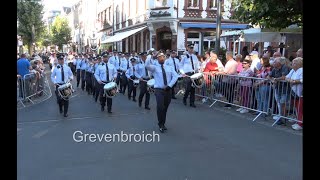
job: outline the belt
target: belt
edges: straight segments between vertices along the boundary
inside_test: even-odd
[[[185,73],[186,75],[190,76],[194,74],[194,72],[189,72]]]
[[[162,88],[153,88],[156,90],[160,90],[164,91],[166,89]]]

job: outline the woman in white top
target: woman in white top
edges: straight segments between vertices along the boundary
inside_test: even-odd
[[[292,128],[295,130],[301,130],[302,128],[303,114],[303,58],[299,57],[292,60],[292,69],[286,77],[286,82],[287,80],[290,84],[291,88],[291,95],[293,103],[294,106],[297,112],[297,119],[302,122],[298,122],[297,124],[292,125]]]

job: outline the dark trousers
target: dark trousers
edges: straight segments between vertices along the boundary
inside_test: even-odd
[[[139,102],[139,104],[141,104],[144,96],[146,93],[145,103],[145,107],[148,107],[149,105],[150,98],[150,94],[147,89],[147,82],[143,81],[140,81],[140,85],[139,83],[140,87]]]
[[[121,79],[120,76],[121,78],[121,73],[118,71],[117,73],[116,84],[119,85]]]
[[[86,71],[85,70],[81,70],[81,89],[84,90],[85,86],[85,79]]]
[[[172,94],[172,97],[175,97],[175,88],[177,84],[177,82],[176,82],[171,89],[172,89],[172,93],[171,91]]]
[[[94,76],[94,74],[93,72],[91,77],[92,87],[92,93],[93,97],[95,97],[96,91],[96,86],[97,82]]]
[[[79,87],[80,81],[80,74],[81,70],[79,69],[77,69],[76,72],[77,83],[77,87]]]
[[[86,72],[86,78],[85,76],[86,82],[86,90],[88,93],[89,94],[93,93],[92,92],[92,78],[91,80],[92,76],[92,73],[90,72]]]
[[[124,72],[122,76],[121,74],[121,76],[120,91],[124,94],[126,90],[128,84],[128,80],[126,76],[125,77],[125,73]]]
[[[128,98],[131,99],[129,98],[133,97],[134,100],[136,96],[136,87],[134,87],[133,82],[134,81],[129,79],[128,82]],[[133,95],[131,96],[131,95],[133,91]]]
[[[58,87],[59,87],[57,84],[55,92],[57,98],[57,102],[59,106],[59,110],[62,111],[63,108],[64,114],[67,114],[69,105],[69,98],[66,98],[66,100],[62,98],[61,97],[58,92]]]
[[[183,100],[184,98],[185,102],[188,97],[190,93],[190,105],[193,104],[194,104],[195,100],[195,89],[196,88],[192,87],[192,82],[190,78],[191,77],[186,77],[185,80],[186,90],[184,96]]]
[[[235,95],[234,91],[236,87],[236,85],[235,81],[231,80],[230,82],[223,82],[223,88],[222,86],[223,91],[223,95],[225,96],[229,103],[233,103],[234,97],[234,93]]]
[[[171,93],[172,92],[171,90],[167,91],[160,89],[155,89],[155,93],[157,105],[157,113],[158,123],[159,127],[163,127],[161,126],[165,125],[166,119],[167,110],[171,101],[172,96]]]
[[[100,91],[100,103],[102,107],[105,107],[107,101],[107,106],[108,110],[111,110],[112,106],[112,98],[108,98],[105,96],[104,95],[104,85],[106,84],[99,84],[100,88],[99,87]]]

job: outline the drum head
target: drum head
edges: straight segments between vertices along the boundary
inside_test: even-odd
[[[108,90],[113,88],[116,87],[116,83],[114,82],[110,82],[104,85],[104,87],[105,90]]]
[[[139,80],[133,80],[133,83],[139,84]]]
[[[193,75],[189,77],[192,79],[198,79],[204,76],[203,75],[202,73],[195,73],[197,74],[193,74]]]
[[[153,85],[154,87],[155,81],[154,79],[153,79],[151,79],[147,81],[147,85],[152,87]]]

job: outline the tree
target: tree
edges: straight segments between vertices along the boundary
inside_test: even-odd
[[[280,30],[286,28],[291,25],[296,24],[299,26],[303,26],[303,17],[302,4],[302,0],[233,0],[232,4],[233,8],[232,17],[230,18],[236,19],[242,22],[249,22],[253,25],[258,25],[262,28],[267,28]]]
[[[45,30],[44,21],[43,23],[42,18],[43,4],[42,6],[39,2],[31,1],[18,1],[17,4],[17,21],[18,25],[17,32],[21,37],[22,35],[23,42],[28,46],[29,54],[32,54],[34,48],[33,43],[37,42]]]
[[[61,48],[62,50],[63,44],[68,44],[71,39],[71,29],[68,24],[68,20],[67,19],[60,16],[57,16],[54,21],[51,29],[52,41],[52,43],[58,46],[60,50]]]

